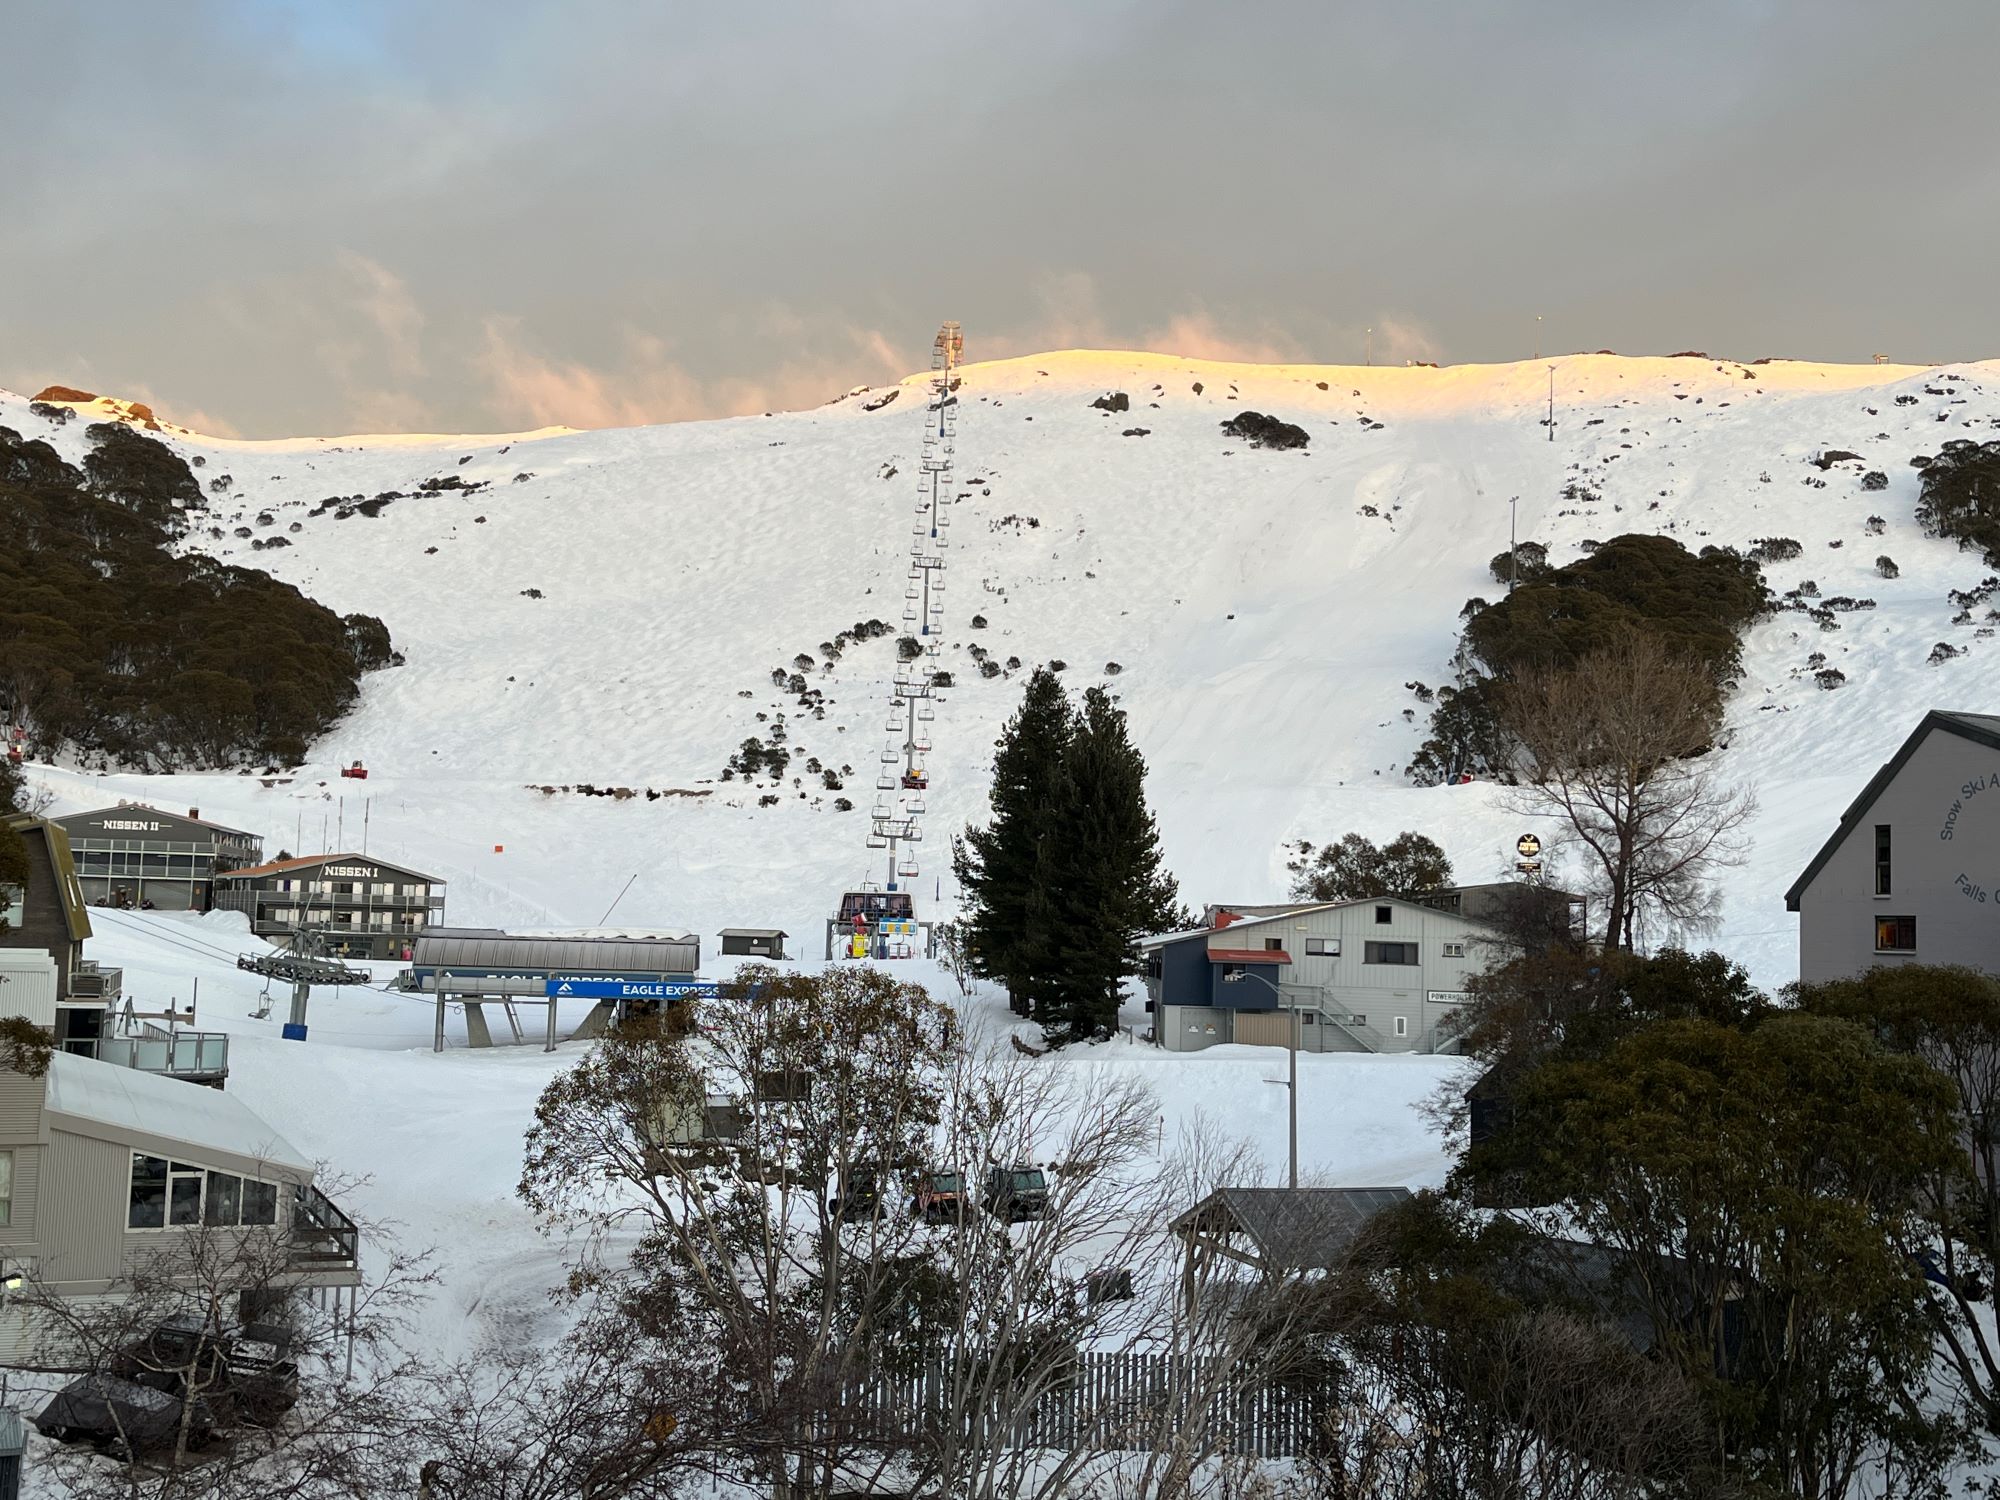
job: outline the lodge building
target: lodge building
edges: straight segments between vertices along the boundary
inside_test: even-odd
[[[1486,924],[1411,900],[1383,897],[1355,901],[1209,908],[1204,927],[1140,940],[1156,1043],[1169,1050],[1195,1050],[1227,1042],[1288,1046],[1294,1042],[1304,1051],[1428,1052],[1453,1049],[1456,1022],[1468,998],[1468,978],[1484,968],[1500,932]]]
[[[1806,983],[1850,977],[1876,966],[1916,963],[1962,965],[2000,975],[2000,777],[2000,716],[1935,710],[1924,718],[1891,759],[1881,766],[1842,815],[1839,825],[1786,894],[1787,909],[1799,915],[1799,974]]]
[[[262,837],[201,819],[194,808],[185,817],[135,803],[55,818],[67,835],[83,897],[90,905],[198,912],[212,908],[216,872],[255,866],[262,860]]]
[[[369,959],[408,958],[418,933],[439,919],[445,903],[445,884],[436,877],[362,854],[334,853],[287,859],[219,873],[215,881],[214,908],[248,914],[253,934],[283,945],[309,933],[318,951],[333,956]]]

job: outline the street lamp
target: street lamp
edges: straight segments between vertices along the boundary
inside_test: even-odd
[[[1288,1075],[1287,1079],[1289,1122],[1288,1186],[1296,1191],[1298,1184],[1297,1062],[1302,1021],[1301,1014],[1296,1005],[1288,1006],[1292,1021],[1288,1054]],[[1282,1006],[1286,998],[1278,985],[1264,976],[1243,968],[1223,975],[1224,983],[1240,982],[1245,979],[1255,979],[1269,987]]]

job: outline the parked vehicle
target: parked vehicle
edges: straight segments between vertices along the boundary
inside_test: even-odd
[[[1011,1167],[989,1167],[981,1206],[994,1215],[1010,1223],[1042,1218],[1048,1208],[1048,1189],[1046,1177],[1042,1170],[1026,1164],[1017,1164]]]
[[[113,1375],[180,1399],[191,1393],[208,1404],[217,1420],[267,1426],[279,1421],[298,1401],[299,1370],[291,1354],[289,1331],[274,1325],[249,1325],[237,1330],[203,1325],[191,1317],[167,1320],[119,1353],[112,1366]]]
[[[974,1212],[966,1194],[963,1174],[955,1171],[936,1171],[923,1174],[911,1203],[912,1215],[927,1225],[942,1225],[959,1223]]]
[[[830,1208],[837,1221],[845,1223],[866,1220],[875,1214],[881,1201],[878,1175],[873,1167],[857,1166],[848,1168],[844,1184],[831,1200]]]
[[[109,1374],[83,1376],[62,1388],[33,1419],[41,1434],[63,1442],[87,1441],[102,1449],[119,1443],[129,1452],[138,1453],[173,1443],[180,1430],[184,1405],[182,1397]],[[196,1397],[189,1433],[190,1448],[203,1448],[212,1440],[215,1426],[212,1410],[204,1398]]]

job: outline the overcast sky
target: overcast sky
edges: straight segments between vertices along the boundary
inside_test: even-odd
[[[256,435],[621,424],[805,405],[924,366],[936,324],[961,319],[971,359],[1061,347],[1140,347],[1199,355],[1359,362],[1370,325],[1378,360],[1504,361],[1548,348],[1928,361],[2000,355],[2000,128],[1988,102],[2000,11],[1990,0],[1678,0],[1670,6],[1583,0],[1262,4],[1247,0],[642,3],[638,0],[95,0],[87,6],[0,0],[0,386],[30,393],[53,380],[154,401],[165,417],[214,432]]]

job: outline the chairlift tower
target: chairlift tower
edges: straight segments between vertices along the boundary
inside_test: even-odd
[[[307,1033],[307,1006],[311,988],[317,986],[368,986],[374,983],[372,974],[311,951],[316,945],[306,934],[297,950],[239,955],[236,968],[264,977],[268,981],[274,979],[290,982],[293,988],[289,1021],[283,1025],[281,1034],[286,1039],[304,1041]]]

